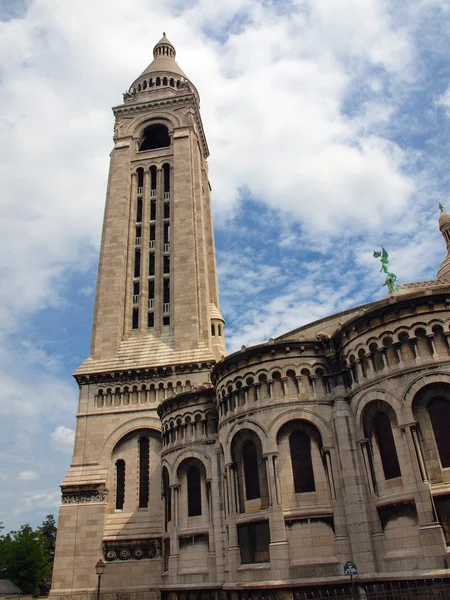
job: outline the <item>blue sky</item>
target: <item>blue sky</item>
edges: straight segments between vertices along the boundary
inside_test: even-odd
[[[228,350],[261,342],[322,316],[381,297],[383,279],[371,252],[383,244],[391,254],[392,268],[402,282],[433,279],[446,251],[437,226],[437,203],[449,204],[450,63],[448,57],[450,6],[449,0],[226,0],[169,0],[163,3],[150,0],[0,0],[0,177],[2,193],[0,199],[0,518],[9,530],[28,520],[36,526],[49,511],[57,512],[60,482],[69,466],[78,390],[70,375],[88,354],[96,269],[113,124],[110,107],[121,103],[122,93],[152,60],[152,48],[164,30],[176,47],[178,62],[200,91],[202,115],[209,145],[222,313],[226,317]]]

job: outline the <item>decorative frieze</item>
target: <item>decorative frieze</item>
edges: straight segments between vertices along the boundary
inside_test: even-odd
[[[161,538],[153,538],[149,539],[103,541],[103,552],[105,560],[109,562],[116,561],[151,559],[161,557]]]
[[[108,494],[108,490],[104,489],[101,490],[97,489],[80,489],[76,490],[72,490],[68,491],[64,490],[62,492],[62,504],[82,504],[104,502],[107,498]]]

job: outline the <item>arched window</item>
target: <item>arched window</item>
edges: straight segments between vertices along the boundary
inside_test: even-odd
[[[116,510],[122,510],[124,505],[125,493],[125,461],[120,459],[116,461],[115,465],[116,469]]]
[[[211,335],[214,336],[215,336],[215,325],[213,324],[211,324]]]
[[[443,468],[450,467],[450,440],[449,436],[450,420],[450,402],[444,397],[435,397],[428,403],[427,408],[430,418],[437,447],[441,463]]]
[[[187,470],[187,482],[188,504],[188,517],[202,515],[201,492],[201,479],[200,470],[195,466],[190,466]]]
[[[380,455],[384,473],[386,479],[392,479],[401,476],[400,468],[390,420],[388,415],[383,412],[378,412],[373,419],[373,424],[374,432]]]
[[[253,441],[249,440],[242,446],[242,454],[244,474],[245,484],[246,500],[250,500],[260,498],[260,490],[259,473],[257,453],[257,448]]]
[[[170,146],[170,138],[169,134],[168,129],[165,125],[159,124],[154,124],[147,127],[143,132],[141,144],[139,149],[140,151],[151,150]]]
[[[166,467],[164,466],[162,476],[163,491],[164,505],[164,511],[165,531],[167,531],[167,526],[171,519],[171,490],[169,484],[169,475]]]
[[[144,172],[143,168],[138,168],[137,171],[137,181],[138,193],[142,193],[143,182],[144,178]]]
[[[148,437],[141,437],[139,440],[139,508],[143,508],[148,506],[149,498],[149,441]]]
[[[169,78],[165,77],[163,79],[163,85],[166,86],[168,85],[168,79]]]
[[[307,434],[300,431],[293,431],[289,437],[289,442],[292,466],[295,493],[315,492],[315,484],[311,453],[311,442],[310,438]]]

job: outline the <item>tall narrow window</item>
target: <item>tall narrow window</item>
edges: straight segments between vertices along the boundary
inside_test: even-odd
[[[165,278],[163,281],[163,301],[165,304],[170,303],[170,282],[169,278]]]
[[[391,479],[401,476],[400,468],[389,416],[385,413],[379,412],[374,418],[373,423],[375,435],[380,455],[384,473],[386,479]]]
[[[450,402],[444,397],[434,397],[428,404],[427,408],[430,418],[437,447],[442,466],[444,469],[450,467],[450,440],[449,436],[450,418]]]
[[[140,277],[141,254],[140,249],[135,249],[135,254],[134,273],[134,277],[138,278],[139,277]]]
[[[141,194],[143,189],[144,181],[144,171],[142,168],[138,168],[140,169],[137,169],[137,182],[138,194]]]
[[[116,510],[122,510],[124,505],[125,491],[125,461],[120,459],[116,461],[115,468],[116,466]]]
[[[166,164],[163,165],[163,179],[164,193],[166,194],[170,192],[170,165],[166,163]]]
[[[136,222],[138,223],[142,222],[142,215],[143,203],[142,198],[138,198],[137,203]]]
[[[156,219],[156,202],[155,200],[151,200],[150,205],[150,219],[151,221],[155,221]]]
[[[139,507],[143,508],[148,506],[149,498],[149,437],[141,437],[139,440]]]
[[[308,434],[298,431],[293,431],[289,437],[289,442],[290,450],[295,493],[315,492],[315,484],[311,453],[311,441]]]
[[[150,247],[153,248],[156,237],[156,229],[154,224],[151,224],[150,227]]]
[[[170,204],[167,200],[165,203],[164,201],[164,211],[163,216],[164,214],[164,219],[169,219],[170,217]]]
[[[170,226],[168,223],[164,223],[164,244],[166,244],[170,243]]]
[[[187,470],[187,480],[188,502],[188,516],[197,516],[202,514],[201,495],[201,477],[199,468],[195,466],[190,466]]]
[[[148,312],[148,328],[153,328],[154,326],[154,312]]]
[[[170,257],[168,256],[164,256],[163,259],[163,273],[165,274],[169,274],[170,272]]]
[[[253,441],[249,440],[242,446],[242,454],[244,475],[246,496],[246,500],[250,500],[260,498],[260,493],[259,470],[257,451],[256,445]]]
[[[152,166],[151,168],[150,166],[150,178],[151,190],[155,192],[154,196],[155,194],[156,196],[157,182],[157,170],[156,166]]]
[[[139,308],[133,308],[132,313],[132,329],[135,330],[139,328]]]
[[[167,531],[167,526],[171,519],[171,490],[169,484],[169,476],[168,471],[166,467],[164,467],[162,477],[163,490],[164,504],[164,511],[165,531]]]
[[[133,283],[133,295],[139,295],[140,291],[140,285],[139,281]]]
[[[148,281],[148,298],[150,299],[154,299],[155,291],[155,283],[153,279]]]
[[[154,276],[155,274],[155,256],[154,252],[150,252],[149,255],[149,276]]]

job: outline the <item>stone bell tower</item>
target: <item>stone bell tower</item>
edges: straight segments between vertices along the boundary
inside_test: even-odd
[[[175,61],[175,48],[164,35],[153,49],[154,60],[124,94],[123,103],[113,108],[115,120],[97,284],[90,355],[75,374],[80,390],[74,453],[71,467],[62,485],[63,498],[60,513],[52,595],[60,597],[79,594],[90,597],[97,581],[94,567],[99,557],[109,561],[103,580],[104,590],[145,589],[147,595],[158,589],[162,569],[161,534],[162,530],[160,465],[161,425],[156,410],[160,403],[175,394],[209,385],[211,366],[225,354],[224,325],[219,306],[207,160],[208,148],[199,110],[199,93]],[[129,557],[154,559],[151,570],[147,561],[133,560],[131,582]]]

